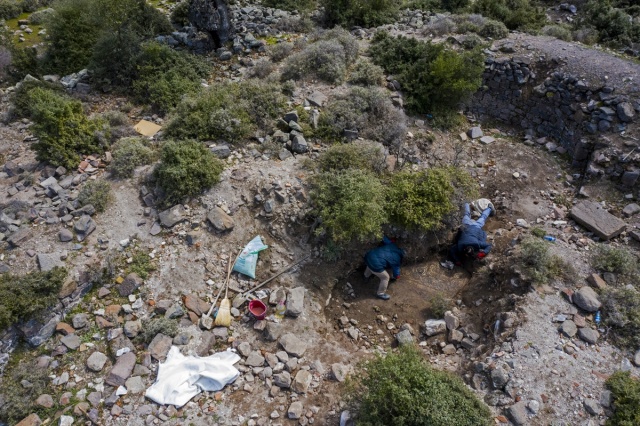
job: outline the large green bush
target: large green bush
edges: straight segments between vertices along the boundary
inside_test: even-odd
[[[599,245],[592,256],[592,264],[594,268],[602,272],[608,272],[618,274],[628,278],[633,278],[637,276],[639,267],[638,266],[639,259],[632,252],[625,248],[621,247],[615,247],[608,245]]]
[[[357,377],[350,388],[351,398],[357,408],[356,424],[366,426],[410,425],[413,426],[488,426],[493,424],[491,412],[458,377],[451,373],[434,369],[425,360],[422,354],[415,347],[404,347],[399,350],[365,363],[358,371]]]
[[[461,200],[473,198],[476,194],[476,188],[475,183],[467,173],[459,169],[451,168],[434,168],[420,172],[402,171],[391,176],[387,194],[387,205],[391,221],[408,229],[423,231],[436,230],[444,225],[444,218],[457,211],[457,206]]]
[[[636,3],[634,10],[631,2],[616,2],[613,4],[608,0],[589,0],[585,6],[584,13],[578,22],[578,27],[582,29],[587,28],[594,28],[598,34],[598,41],[606,43],[615,46],[624,46],[640,42],[640,24],[633,21],[630,15],[638,12]]]
[[[640,293],[637,289],[624,287],[622,288],[609,288],[603,292],[603,310],[605,321],[608,325],[612,327],[616,341],[621,346],[633,350],[637,350],[640,345]]]
[[[434,112],[447,113],[455,110],[460,104],[480,87],[482,73],[484,69],[484,57],[479,50],[460,53],[446,48],[443,44],[434,44],[400,36],[396,38],[385,32],[378,32],[374,38],[370,50],[373,60],[396,78],[402,87],[405,97],[407,107],[414,112],[421,113]]]
[[[15,0],[0,0],[0,19],[7,20],[15,18],[19,16],[22,11],[21,5]]]
[[[316,0],[263,0],[262,4],[265,6],[284,10],[293,11],[295,10],[300,11],[309,11],[313,10],[316,6]]]
[[[383,73],[383,69],[377,65],[373,64],[369,59],[359,59],[351,71],[349,77],[349,83],[357,85],[368,86],[376,86],[381,84],[384,78]]]
[[[57,302],[57,297],[67,275],[67,271],[63,268],[55,268],[50,271],[44,272],[32,272],[22,276],[18,276],[7,274],[0,275],[0,331],[12,324],[22,320],[27,320],[49,308]]]
[[[204,144],[191,140],[177,142],[171,141],[165,142],[162,148],[160,162],[154,171],[155,182],[164,192],[164,204],[168,206],[179,202],[188,197],[197,196],[218,182],[224,167],[221,161],[212,154]]]
[[[632,377],[630,372],[617,371],[608,378],[604,385],[612,392],[613,411],[613,415],[608,419],[606,424],[610,426],[634,426],[640,424],[640,381],[637,377]]]
[[[384,149],[380,145],[364,141],[354,141],[356,142],[345,144],[339,143],[332,146],[326,151],[321,154],[318,160],[319,170],[323,172],[341,171],[351,169],[359,169],[372,172],[379,174],[384,170],[386,166]]]
[[[33,132],[39,141],[31,146],[36,151],[38,160],[47,162],[56,166],[63,166],[70,170],[75,169],[81,160],[80,154],[102,153],[105,148],[103,140],[108,132],[105,121],[98,119],[89,119],[85,114],[81,103],[50,89],[37,86],[24,93],[24,98],[20,100],[21,105],[26,105],[27,115],[34,121]]]
[[[132,176],[136,167],[149,164],[155,159],[155,151],[149,145],[147,139],[135,137],[120,139],[112,149],[113,160],[109,166],[109,170],[115,178],[128,178]]]
[[[169,123],[166,129],[168,135],[180,139],[192,138],[203,141],[210,140],[224,140],[228,142],[238,142],[249,136],[254,129],[266,129],[273,120],[282,114],[286,105],[286,100],[279,85],[256,80],[250,80],[239,83],[224,83],[214,85],[186,99],[177,106],[173,119]]]
[[[537,6],[534,0],[476,0],[472,6],[474,12],[503,22],[510,30],[523,29],[537,29],[543,26],[546,20],[544,8]]]
[[[372,238],[380,238],[382,234],[382,225],[386,222],[387,218],[384,206],[384,186],[371,172],[359,169],[346,169],[348,170],[324,172],[314,176],[312,184],[312,196],[317,214],[321,221],[318,232],[326,232],[330,239],[338,243],[347,243],[352,240],[359,240],[363,241]]]
[[[326,27],[332,27],[337,25],[349,27],[356,26],[373,27],[394,22],[397,18],[400,4],[400,2],[393,0],[322,0],[320,5],[324,6],[324,18]]]

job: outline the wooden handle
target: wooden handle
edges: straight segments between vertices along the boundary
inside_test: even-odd
[[[244,298],[246,295],[252,292],[265,285],[282,274],[303,261],[310,257],[310,255],[308,255],[291,264],[286,267],[268,279],[262,282],[256,286],[249,290],[241,294]]]

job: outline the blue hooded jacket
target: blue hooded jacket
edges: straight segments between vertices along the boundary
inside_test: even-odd
[[[385,237],[383,246],[378,247],[367,252],[364,259],[367,266],[374,272],[379,273],[390,267],[393,272],[393,277],[396,277],[400,275],[400,266],[405,253],[405,251],[401,249],[391,241]]]
[[[472,246],[476,252],[483,251],[486,255],[490,252],[492,245],[486,242],[487,235],[483,229],[477,226],[465,226],[462,230],[459,238],[456,244],[451,248],[450,255],[454,262],[459,262],[464,252],[465,247]]]

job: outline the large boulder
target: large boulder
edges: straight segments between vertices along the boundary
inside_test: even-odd
[[[226,2],[223,0],[191,0],[189,5],[188,18],[190,22],[199,30],[208,33],[212,38],[217,48],[221,47],[229,41],[233,32],[233,28]]]
[[[574,294],[572,299],[575,304],[582,309],[588,312],[596,312],[602,305],[598,298],[597,293],[590,287],[586,286],[583,287]]]

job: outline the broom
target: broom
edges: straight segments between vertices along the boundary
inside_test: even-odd
[[[229,327],[231,324],[231,317],[230,308],[231,304],[228,298],[228,287],[230,275],[233,266],[242,252],[242,249],[236,257],[232,265],[228,267],[228,271],[227,278],[225,284],[225,296],[221,303],[214,323],[216,326],[220,326]]]

